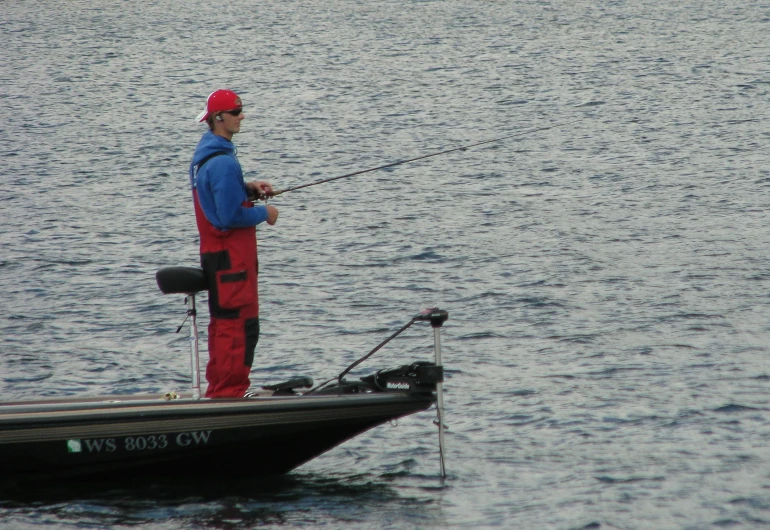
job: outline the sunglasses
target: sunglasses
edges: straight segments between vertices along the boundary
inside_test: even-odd
[[[233,110],[223,111],[223,113],[229,114],[233,116],[237,116],[241,114],[242,110],[242,108],[238,108]]]

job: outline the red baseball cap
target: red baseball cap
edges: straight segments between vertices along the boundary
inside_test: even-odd
[[[242,107],[241,99],[235,92],[225,89],[221,89],[215,91],[208,96],[205,109],[195,118],[200,122],[205,121],[208,117],[214,113],[238,109]]]

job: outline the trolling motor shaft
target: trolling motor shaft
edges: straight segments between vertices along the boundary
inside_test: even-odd
[[[445,459],[444,432],[445,428],[444,419],[443,384],[443,371],[441,351],[440,329],[443,324],[448,318],[448,312],[435,308],[428,312],[417,316],[417,320],[429,321],[434,330],[434,351],[436,368],[441,371],[441,378],[436,384],[437,408],[437,424],[439,431],[440,468],[442,478],[446,477]]]

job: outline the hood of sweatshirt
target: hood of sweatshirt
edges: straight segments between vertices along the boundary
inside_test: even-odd
[[[224,152],[230,155],[235,155],[236,150],[234,144],[230,141],[209,131],[202,136],[193,154],[192,164],[193,166],[197,164],[205,158],[213,153]]]

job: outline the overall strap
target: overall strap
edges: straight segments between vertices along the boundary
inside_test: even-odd
[[[193,188],[195,188],[195,180],[197,173],[203,165],[211,159],[218,156],[223,155],[227,155],[228,153],[224,151],[215,152],[205,157],[199,162],[191,166],[190,177],[190,183]]]
[[[195,166],[196,170],[198,170],[208,161],[213,158],[217,156],[229,154],[226,152],[222,151],[220,152],[215,152],[209,155],[204,158],[198,163]]]

